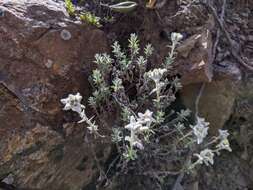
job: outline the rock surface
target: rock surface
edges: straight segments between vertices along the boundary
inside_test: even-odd
[[[108,51],[107,40],[102,31],[79,23],[75,23],[68,19],[63,3],[49,0],[45,1],[38,1],[34,0],[8,1],[0,1],[0,9],[2,13],[0,17],[0,121],[0,179],[4,180],[9,175],[13,175],[13,183],[15,187],[28,189],[73,190],[78,190],[90,183],[97,172],[89,145],[84,143],[85,130],[80,126],[69,123],[74,120],[73,115],[63,114],[59,100],[68,93],[80,91],[86,98],[89,94],[89,87],[86,74],[91,70],[91,64],[95,53]],[[103,159],[108,155],[108,150],[99,144],[98,151]]]
[[[87,77],[93,66],[92,62],[95,53],[109,51],[107,41],[110,36],[122,36],[126,39],[133,29],[129,25],[136,27],[136,31],[144,31],[140,38],[154,44],[156,56],[155,63],[159,62],[168,52],[168,40],[160,37],[161,28],[153,14],[142,11],[142,15],[135,19],[123,17],[121,21],[115,24],[116,32],[112,32],[106,36],[104,32],[98,29],[70,20],[64,7],[63,1],[47,0],[43,1],[31,0],[1,0],[0,5],[0,134],[0,181],[20,189],[78,190],[83,189],[92,189],[95,185],[94,181],[99,178],[99,173],[95,164],[91,147],[84,139],[86,132],[82,126],[75,124],[76,115],[61,111],[60,99],[70,93],[74,93],[78,91],[85,97],[89,97],[90,89]],[[237,90],[235,81],[241,80],[241,71],[237,64],[231,64],[223,57],[219,62],[219,66],[213,66],[212,50],[213,40],[210,34],[213,27],[213,21],[203,17],[202,13],[195,10],[194,25],[183,15],[174,23],[167,23],[166,28],[170,33],[174,31],[188,31],[183,41],[178,48],[178,63],[176,72],[182,76],[183,88],[181,96],[186,106],[194,110],[194,105],[201,83],[205,82],[206,86],[200,99],[199,108],[200,116],[205,117],[211,125],[211,132],[215,133],[218,129],[222,128],[232,113]],[[96,153],[102,162],[106,161],[110,152],[110,146],[101,142],[96,144]],[[166,8],[159,10],[162,18],[170,17],[176,6],[174,1],[168,1],[170,11]],[[252,39],[249,35],[248,45],[245,51],[252,53]],[[135,183],[129,185],[140,189]],[[129,19],[125,25],[124,19]]]
[[[213,44],[210,30],[206,29],[204,29],[202,33],[196,34],[190,37],[184,41],[179,46],[177,49],[178,54],[177,69],[182,76],[181,80],[183,85],[194,84],[194,83],[205,82],[211,82],[212,80],[213,75],[212,56],[212,44]]]
[[[210,122],[210,129],[209,131],[213,134],[217,133],[219,129],[223,128],[224,124],[227,122],[233,111],[235,100],[237,96],[236,91],[237,93],[236,85],[230,80],[215,80],[210,83],[205,83],[205,87],[203,88],[202,95],[200,95],[199,103],[198,108],[200,118],[201,117],[205,117],[206,121]],[[193,84],[186,86],[184,86],[181,94],[183,101],[186,106],[192,110],[196,111],[195,108],[195,104],[196,100],[199,95],[200,90],[203,83],[198,84]]]

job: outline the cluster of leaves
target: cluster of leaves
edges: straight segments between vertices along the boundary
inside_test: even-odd
[[[82,13],[80,16],[81,21],[86,22],[84,23],[88,23],[95,26],[100,27],[101,27],[100,20],[100,18],[95,16],[95,15],[89,12],[84,12],[86,13]]]
[[[75,7],[72,2],[72,0],[65,0],[65,4],[66,8],[67,11],[70,16],[74,16],[75,14]]]
[[[154,50],[151,44],[147,44],[143,50],[140,49],[139,40],[135,34],[131,34],[128,46],[128,51],[123,51],[122,48],[116,40],[112,46],[113,57],[105,53],[95,55],[95,62],[97,67],[92,74],[92,84],[94,88],[93,96],[89,98],[89,104],[95,111],[95,113],[100,113],[104,111],[104,107],[112,106],[112,101],[115,106],[121,107],[122,125],[125,125],[125,128],[119,127],[114,129],[113,139],[123,139],[124,142],[116,142],[122,151],[122,155],[131,160],[137,159],[137,149],[133,147],[139,147],[140,150],[144,148],[141,138],[146,140],[143,142],[148,142],[150,137],[160,131],[159,126],[165,122],[166,118],[165,110],[176,99],[175,95],[181,87],[178,77],[172,77],[170,80],[164,75],[169,72],[174,59],[175,51],[175,47],[183,37],[179,34],[173,32],[172,37],[172,42],[171,51],[162,67],[149,70],[148,67],[150,58]],[[117,137],[117,134],[127,134],[126,130],[130,131],[130,136],[126,135],[123,138]]]
[[[76,10],[76,6],[81,4],[84,3],[80,0],[65,0],[65,3],[66,9],[70,16],[75,17],[79,19],[83,22],[99,27],[102,27],[101,22],[109,23],[114,22],[114,16],[112,16],[112,12],[123,13],[127,13],[132,11],[137,7],[137,3],[133,1],[125,1],[117,3],[109,5],[110,4],[105,4],[99,1],[94,1],[86,2],[87,4],[88,2],[91,7],[96,7],[100,10],[99,11],[93,10],[92,9],[92,13],[84,8],[80,7]],[[112,4],[115,1],[111,1]],[[101,11],[102,10],[107,10],[105,11]],[[99,17],[97,16],[95,15],[99,15]]]
[[[96,136],[105,137],[98,132],[100,127],[111,132],[111,141],[115,143],[123,166],[129,165],[130,161],[140,162],[140,166],[144,163],[149,163],[148,165],[142,167],[141,173],[147,172],[148,167],[154,172],[151,166],[150,161],[157,160],[164,163],[174,161],[179,161],[179,167],[172,168],[181,171],[189,171],[201,164],[213,164],[214,153],[219,154],[221,150],[226,150],[231,151],[227,138],[229,134],[226,130],[221,130],[218,137],[207,138],[209,125],[204,119],[197,116],[195,124],[192,126],[189,120],[190,113],[189,109],[176,111],[170,108],[176,98],[176,94],[182,87],[178,77],[169,76],[176,54],[176,47],[183,38],[181,34],[177,33],[172,33],[170,51],[163,64],[157,68],[153,68],[150,59],[154,50],[151,44],[147,44],[142,50],[137,35],[131,34],[128,45],[128,49],[124,50],[117,41],[112,44],[112,56],[106,53],[96,54],[94,63],[98,66],[92,73],[90,80],[93,88],[92,96],[88,100],[89,105],[93,108],[95,116],[88,118],[85,112],[85,106],[81,104],[79,94],[77,98],[72,95],[66,99],[62,99],[62,103],[65,104],[65,110],[72,110],[79,113],[81,120],[80,122],[85,122],[88,126],[88,131]],[[120,118],[114,126],[111,126],[101,119],[101,116],[111,110],[120,110]],[[193,155],[197,158],[193,162],[191,156]],[[99,123],[99,127],[95,122],[95,118]],[[193,152],[201,150],[199,154]]]
[[[90,12],[88,11],[80,13],[82,14],[77,14],[76,11],[75,4],[76,6],[77,2],[76,0],[74,4],[73,4],[72,0],[65,0],[65,3],[66,9],[69,15],[74,17],[77,16],[81,21],[97,27],[101,27],[100,20],[101,19]]]

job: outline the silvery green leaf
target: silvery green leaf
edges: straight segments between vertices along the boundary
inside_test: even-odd
[[[127,13],[132,11],[137,7],[137,3],[132,1],[124,1],[126,2],[117,3],[119,4],[110,5],[109,8],[114,11],[117,12],[123,13]]]

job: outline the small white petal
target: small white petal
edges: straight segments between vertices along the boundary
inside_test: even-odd
[[[131,138],[128,136],[126,136],[125,139],[125,141],[131,142]]]
[[[143,144],[137,141],[133,143],[133,146],[135,146],[141,150],[145,149],[144,148]]]
[[[82,109],[80,105],[76,105],[78,106],[73,106],[72,109],[72,111],[74,111],[78,113],[81,113]]]
[[[227,130],[223,130],[219,129],[219,138],[223,140],[224,139],[228,139],[226,138],[230,135],[229,134]]]
[[[140,127],[139,131],[140,129],[141,133],[142,131],[146,131],[149,130],[149,127],[145,126],[146,127]]]
[[[214,153],[211,151],[213,150],[207,149],[204,150],[199,153],[201,154],[193,154],[198,157],[198,161],[201,165],[204,161],[205,165],[209,166],[209,164],[212,164],[212,166],[214,162],[213,157],[214,159]]]
[[[67,104],[68,100],[68,98],[64,98],[66,99],[62,99],[60,100],[62,104]]]
[[[69,103],[65,104],[65,105],[63,109],[63,110],[67,110],[66,111],[71,109],[71,105]]]

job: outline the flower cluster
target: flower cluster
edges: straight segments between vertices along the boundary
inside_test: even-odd
[[[159,69],[155,69],[153,70],[148,72],[147,74],[149,78],[153,80],[156,84],[160,84],[159,83],[162,78],[164,74],[167,70],[166,69],[162,69],[158,68]]]
[[[207,148],[200,152],[200,154],[193,154],[198,157],[197,163],[196,161],[195,164],[203,164],[203,163],[208,166],[209,166],[209,164],[213,165],[214,162],[213,157],[214,159],[214,154],[212,150]]]
[[[71,110],[78,113],[81,118],[81,119],[78,123],[86,122],[88,125],[88,127],[87,127],[90,132],[91,133],[98,134],[97,131],[98,131],[98,127],[95,123],[95,122],[91,120],[94,118],[88,118],[85,112],[85,106],[81,104],[82,96],[81,97],[80,93],[78,93],[74,95],[73,94],[69,94],[67,98],[65,98],[61,99],[61,103],[65,105],[64,106],[63,110],[67,111],[70,110]]]
[[[131,159],[135,159],[133,153],[134,153],[134,149],[132,148],[136,147],[139,149],[144,149],[144,147],[141,141],[138,136],[139,134],[143,134],[145,132],[149,131],[151,125],[155,120],[152,116],[153,113],[149,110],[146,110],[144,114],[142,113],[138,113],[138,117],[137,120],[134,116],[130,116],[130,123],[125,126],[126,129],[130,131],[130,136],[126,136],[124,140],[128,141],[130,146],[129,146],[126,156]]]
[[[224,139],[216,146],[217,150],[217,154],[219,154],[219,151],[222,150],[226,150],[230,152],[232,151],[231,146],[230,148],[230,144],[228,140],[228,139]]]
[[[227,138],[229,135],[228,131],[227,130],[223,130],[219,129],[218,132],[219,130],[219,137],[218,138],[222,140],[227,139]]]
[[[80,114],[85,107],[81,104],[82,96],[81,97],[80,93],[75,94],[77,95],[69,94],[67,98],[61,99],[61,103],[65,104],[64,105],[64,106],[63,110],[68,111],[66,110],[71,110]]]
[[[156,99],[154,99],[154,101],[156,104],[157,109],[158,113],[157,112],[157,117],[160,117],[161,121],[163,121],[163,119],[161,119],[164,114],[161,110],[162,105],[161,102],[161,93],[162,89],[166,86],[166,81],[164,80],[160,80],[164,77],[163,76],[167,71],[168,70],[164,68],[164,69],[159,68],[157,69],[153,69],[153,70],[148,72],[147,74],[148,78],[150,78],[155,84],[155,88],[149,93],[151,94],[156,93]],[[159,115],[161,116],[158,116]]]
[[[170,51],[169,56],[166,57],[165,65],[167,69],[169,69],[175,58],[175,51],[176,47],[183,38],[183,35],[179,33],[173,32],[171,33],[171,37],[172,45],[168,47],[170,47]]]
[[[197,144],[201,144],[202,143],[204,138],[208,135],[208,131],[209,127],[208,128],[209,122],[205,122],[205,119],[203,118],[197,117],[197,121],[196,125],[192,126],[191,124],[191,127],[193,130],[194,135],[197,137]]]
[[[193,154],[198,157],[198,160],[191,165],[190,168],[191,169],[195,167],[195,166],[199,164],[203,164],[203,163],[208,166],[210,165],[208,164],[213,164],[214,162],[213,158],[214,158],[215,152],[218,156],[219,155],[221,150],[226,150],[231,152],[232,150],[230,146],[229,142],[227,138],[229,135],[228,131],[226,130],[221,130],[220,128],[219,132],[219,136],[217,137],[210,143],[208,144],[216,143],[214,142],[220,141],[215,147],[217,148],[215,149],[211,149],[207,148],[201,151],[200,154]],[[202,123],[206,123],[202,120]],[[203,132],[204,134],[207,132]],[[202,138],[203,134],[201,137]]]
[[[140,134],[144,132],[149,130],[150,128],[151,123],[155,121],[153,117],[152,116],[153,113],[149,110],[145,110],[147,111],[143,114],[144,113],[138,113],[138,117],[137,119],[133,116],[130,117],[130,123],[125,126],[125,128],[129,130],[131,132],[130,136],[126,136],[125,139],[127,141],[130,143],[130,146],[135,146],[140,149],[142,149],[144,148],[141,142],[138,137],[138,134]]]
[[[172,42],[177,43],[183,39],[183,35],[179,33],[173,32],[171,34],[171,38]]]
[[[221,140],[220,141],[216,146],[217,149],[215,150],[218,155],[220,154],[219,151],[222,150],[226,150],[230,152],[232,151],[231,146],[230,148],[230,144],[227,138],[228,138],[229,134],[227,130],[221,130],[220,128],[219,133],[219,135],[217,139]]]

